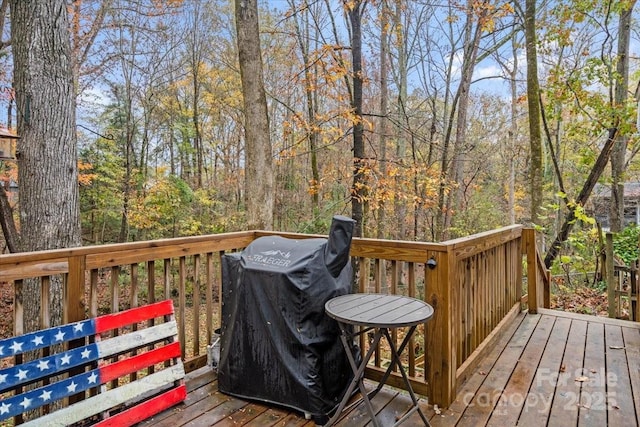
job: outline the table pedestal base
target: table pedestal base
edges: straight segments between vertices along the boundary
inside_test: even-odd
[[[335,413],[325,426],[329,427],[339,420],[357,385],[372,423],[376,427],[380,427],[370,400],[382,389],[396,365],[402,376],[406,389],[410,395],[413,405],[393,426],[397,426],[407,420],[413,413],[418,412],[425,426],[430,426],[429,422],[420,407],[405,370],[402,365],[399,355],[403,352],[415,330],[416,326],[411,326],[401,345],[397,349],[389,333],[389,328],[381,327],[377,328],[371,327],[355,333],[348,332],[349,325],[338,322],[341,330],[340,338],[347,354],[354,376],[344,396]],[[391,349],[392,361],[375,389],[370,392],[366,391],[363,380],[364,376],[364,370],[383,336],[385,337]],[[359,366],[354,358],[351,344],[354,338],[371,330],[375,330],[373,340],[365,356]]]

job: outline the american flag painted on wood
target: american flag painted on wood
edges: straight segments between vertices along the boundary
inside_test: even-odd
[[[180,357],[180,346],[177,340],[177,327],[173,316],[173,304],[171,299],[121,312],[35,332],[0,341],[0,357],[9,357],[66,343],[95,336],[95,342],[0,370],[0,393],[18,390],[14,395],[0,400],[0,421],[94,388],[98,393],[84,400],[42,416],[23,425],[65,426],[94,417],[102,420],[96,425],[132,425],[185,399],[187,393],[183,382],[184,370]],[[169,321],[139,330],[134,330],[108,339],[100,340],[100,334],[148,320],[171,315]],[[107,389],[106,384],[111,381],[145,369],[135,380],[115,388]],[[146,368],[169,360],[173,361],[172,365],[151,373],[146,372]],[[24,390],[25,386],[35,384],[36,388]],[[139,354],[130,355],[131,350],[140,350]],[[114,409],[119,412],[114,415],[109,413]]]

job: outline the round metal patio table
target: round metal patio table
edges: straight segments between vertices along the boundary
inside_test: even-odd
[[[423,301],[409,297],[394,295],[355,293],[332,298],[325,305],[325,312],[339,323],[341,333],[340,337],[350,363],[354,376],[344,396],[335,413],[326,426],[332,426],[340,417],[356,386],[358,387],[374,426],[379,427],[370,399],[382,389],[393,369],[397,365],[413,403],[411,409],[399,420],[393,425],[397,426],[408,419],[414,412],[418,412],[425,425],[430,425],[426,417],[420,408],[405,370],[402,365],[400,356],[407,345],[417,326],[429,320],[433,315],[434,311],[432,307]],[[364,371],[375,349],[384,335],[391,349],[392,361],[379,383],[377,388],[368,394],[363,383]],[[354,338],[371,330],[375,331],[372,341],[366,354],[358,366],[354,357]],[[390,336],[389,329],[404,328],[410,328],[400,346],[398,348]],[[353,326],[361,327],[354,331]]]

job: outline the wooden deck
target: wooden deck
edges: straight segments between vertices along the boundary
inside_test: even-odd
[[[433,426],[571,426],[625,426],[640,425],[640,324],[542,309],[538,315],[520,314],[478,366],[475,372],[459,389],[457,398],[448,409],[437,414],[424,398],[421,406]],[[269,407],[255,402],[247,402],[226,396],[218,391],[214,373],[206,367],[190,374],[188,380],[189,394],[185,403],[142,424],[146,426],[315,426],[301,415],[285,409]],[[407,393],[386,387],[372,400],[382,425],[392,425],[411,404]],[[362,405],[356,405],[337,425],[353,427],[366,425],[368,420]],[[423,425],[415,413],[403,426]]]

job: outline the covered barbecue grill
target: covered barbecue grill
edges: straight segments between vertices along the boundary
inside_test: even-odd
[[[322,424],[338,404],[352,375],[340,340],[337,322],[325,315],[324,305],[331,298],[351,292],[352,274],[349,252],[355,222],[348,217],[334,216],[328,238],[289,239],[278,236],[259,237],[240,253],[227,254],[222,257],[223,295],[220,360],[218,367],[219,391],[239,397],[278,404],[298,410]]]

